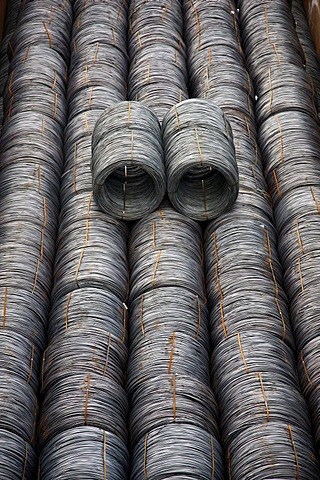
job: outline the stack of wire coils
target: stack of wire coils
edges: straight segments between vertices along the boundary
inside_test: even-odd
[[[206,275],[211,328],[213,385],[220,411],[221,431],[229,478],[241,480],[245,478],[289,478],[318,479],[318,469],[312,442],[310,421],[306,405],[299,388],[293,353],[294,343],[288,316],[287,299],[282,287],[282,271],[277,253],[277,245],[271,206],[266,191],[256,133],[253,105],[254,95],[249,76],[245,69],[235,5],[228,0],[189,1],[184,0],[185,27],[191,95],[213,99],[224,111],[232,127],[240,178],[239,196],[233,209],[208,225],[205,238]],[[258,35],[252,44],[258,44]],[[260,25],[257,21],[257,32]]]
[[[100,479],[113,478],[126,480],[129,462],[127,444],[127,418],[128,402],[124,387],[127,358],[127,308],[125,304],[128,292],[127,243],[128,226],[100,211],[93,198],[91,171],[91,137],[96,121],[106,107],[126,98],[127,60],[126,44],[127,14],[125,2],[118,0],[87,2],[76,0],[73,4],[74,19],[71,42],[71,64],[68,85],[68,122],[65,133],[65,162],[60,195],[61,209],[54,273],[54,282],[48,330],[49,345],[44,355],[42,371],[42,401],[39,427],[40,475],[42,480],[80,478]]]
[[[256,91],[259,128],[259,140],[265,164],[265,172],[273,202],[275,221],[278,237],[278,248],[284,272],[284,285],[290,301],[291,317],[299,358],[299,368],[303,391],[308,401],[312,415],[317,451],[320,446],[320,398],[319,394],[320,372],[318,361],[320,350],[319,296],[317,292],[320,277],[319,254],[320,225],[319,208],[320,190],[319,186],[320,174],[319,158],[320,140],[320,132],[312,97],[312,85],[304,68],[304,56],[296,32],[288,2],[274,0],[273,2],[239,2],[242,32],[248,63]],[[295,84],[289,93],[287,71],[295,72],[291,82]],[[305,456],[297,446],[297,453],[300,463]],[[264,96],[268,98],[268,102],[263,101]]]
[[[165,114],[173,105],[188,98],[187,83],[186,50],[183,38],[183,19],[181,2],[169,0],[131,0],[129,10],[128,42],[130,61],[130,67],[128,83],[128,96],[130,100],[140,101],[154,110],[161,122]]]
[[[10,42],[11,61],[8,78],[4,92],[4,121],[0,147],[1,179],[0,192],[0,274],[1,322],[0,349],[1,353],[0,418],[0,477],[8,479],[19,478],[30,480],[35,478],[36,460],[35,453],[38,381],[42,351],[46,344],[45,329],[48,311],[52,279],[52,268],[54,257],[59,204],[58,196],[63,159],[63,132],[66,115],[66,90],[65,83],[69,53],[69,35],[72,19],[72,10],[69,1],[65,1],[63,9],[59,0],[24,1],[20,12],[16,30]]]
[[[9,65],[8,48],[10,48],[10,39],[14,31],[20,7],[21,0],[8,0],[6,8],[6,13],[4,26],[3,37],[1,41],[0,52],[0,130],[1,128],[3,113],[3,98],[2,100],[5,85],[7,78]]]
[[[319,116],[320,98],[320,66],[317,54],[316,53],[314,44],[304,6],[301,0],[292,0],[292,4],[291,7],[293,16],[295,21],[296,31],[302,48],[304,53],[306,69],[312,79],[317,100],[318,114]]]
[[[210,385],[208,314],[205,297],[203,263],[202,232],[198,223],[174,211],[169,204],[165,203],[158,210],[134,224],[129,237],[129,254],[131,275],[130,308],[130,351],[128,369],[128,392],[131,406],[129,424],[132,453],[132,480],[163,478],[183,478],[224,479],[223,463],[217,424],[217,407]]]

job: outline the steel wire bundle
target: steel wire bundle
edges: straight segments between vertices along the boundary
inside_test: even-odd
[[[310,433],[311,429],[306,405],[300,391],[291,349],[294,345],[288,313],[287,297],[282,287],[282,270],[277,253],[277,240],[270,201],[267,195],[256,131],[253,106],[255,98],[250,78],[245,69],[235,5],[227,0],[201,2],[184,0],[184,7],[191,91],[195,96],[214,100],[223,110],[231,124],[236,152],[240,184],[238,200],[230,211],[209,224],[205,236],[206,277],[213,349],[212,356],[212,381],[221,417],[221,432],[226,454],[228,478],[293,478],[301,472],[301,478],[318,478],[318,469]],[[310,85],[303,79],[303,87],[309,85],[303,97],[313,106]],[[279,109],[282,105],[275,92],[274,107]],[[261,109],[270,107],[266,98],[261,100]],[[272,78],[276,82],[277,69],[273,63]],[[264,52],[260,48],[261,64],[266,62]],[[259,36],[250,43],[259,45]],[[295,56],[302,53],[296,45]],[[266,46],[274,53],[272,46]],[[265,70],[268,78],[268,64]]]
[[[125,376],[127,360],[127,307],[125,303],[128,295],[127,239],[128,226],[100,211],[93,195],[91,168],[91,142],[93,129],[102,112],[113,104],[125,99],[127,74],[126,30],[127,18],[126,2],[121,0],[86,2],[75,0],[73,4],[74,19],[71,42],[71,59],[67,89],[68,105],[68,121],[65,131],[65,161],[60,194],[61,210],[54,271],[54,283],[51,296],[51,310],[48,327],[49,344],[44,354],[41,375],[41,408],[39,426],[40,478],[44,480],[60,478],[127,478],[129,461],[127,446],[127,420],[128,402],[125,390]]]
[[[140,101],[147,106],[152,108],[157,115],[160,123],[168,110],[177,103],[188,98],[186,62],[186,51],[183,39],[182,7],[180,1],[162,0],[153,0],[146,2],[142,0],[131,0],[129,8],[129,20],[128,45],[130,60],[130,65],[128,83],[128,96],[130,100]]]
[[[58,195],[63,159],[63,132],[66,116],[66,71],[69,54],[69,46],[65,40],[69,35],[72,11],[70,1],[65,1],[62,9],[59,0],[40,1],[26,1],[21,9],[15,32],[11,38],[9,47],[11,62],[9,73],[4,92],[4,122],[0,144],[1,183],[0,206],[0,282],[2,319],[1,324],[1,378],[0,395],[2,406],[0,418],[1,438],[6,439],[5,455],[1,453],[0,464],[0,477],[34,479],[36,462],[33,448],[37,442],[36,422],[38,410],[38,383],[41,356],[46,344],[45,329],[49,307],[59,205]],[[44,27],[50,23],[49,37]],[[51,48],[51,41],[60,48]],[[12,11],[12,23],[15,15]],[[8,472],[8,464],[12,465]]]
[[[162,125],[167,177],[167,189],[169,197],[174,207],[180,212],[196,220],[209,220],[217,217],[231,208],[237,198],[239,187],[238,169],[236,163],[232,132],[229,124],[221,109],[212,102],[192,99],[175,105],[164,117]]]
[[[166,184],[161,129],[157,117],[152,110],[137,102],[120,102],[105,111],[97,121],[92,138],[92,180],[94,197],[101,210],[108,214],[120,219],[129,220],[136,220],[155,210],[161,202],[165,194]]]
[[[319,218],[319,174],[318,159],[320,130],[315,110],[301,103],[301,98],[311,94],[305,83],[304,59],[297,52],[300,46],[289,4],[285,2],[263,2],[259,5],[253,2],[239,2],[244,42],[247,49],[248,63],[256,80],[257,96],[263,87],[268,95],[268,73],[277,60],[275,53],[270,51],[268,44],[272,38],[275,43],[281,64],[278,74],[279,94],[287,88],[287,77],[284,72],[290,70],[295,65],[295,84],[289,92],[291,97],[284,95],[281,112],[271,115],[266,112],[260,118],[259,139],[264,159],[266,176],[273,201],[275,221],[278,237],[278,248],[284,271],[283,277],[291,308],[291,317],[299,358],[299,371],[304,394],[308,401],[311,411],[318,455],[320,446],[319,411],[320,400],[317,393],[320,376],[320,371],[315,362],[319,348],[319,331],[316,311],[320,308],[318,296],[315,292],[315,285],[319,283],[318,242],[320,229]],[[254,48],[254,40],[258,35],[257,26],[259,17],[267,26],[261,36],[260,48]],[[261,59],[261,48],[266,51],[265,58]],[[273,94],[269,84],[269,97]]]
[[[160,475],[166,478],[183,478],[190,475],[218,479],[224,478],[221,448],[219,442],[217,405],[210,387],[208,313],[205,301],[203,270],[202,235],[200,226],[189,218],[178,213],[170,207],[169,202],[164,202],[158,210],[133,225],[129,239],[129,256],[131,272],[130,313],[129,331],[130,335],[130,349],[127,384],[131,409],[129,419],[129,426],[132,451],[132,465],[131,478],[156,478]]]

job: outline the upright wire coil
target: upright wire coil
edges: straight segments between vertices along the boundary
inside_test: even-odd
[[[166,187],[162,140],[160,125],[156,116],[153,111],[137,102],[120,102],[113,107],[106,109],[97,122],[92,136],[92,174],[93,190],[96,202],[104,212],[117,218],[128,220],[136,220],[153,211],[158,207],[164,196]]]
[[[174,207],[180,212],[196,220],[209,220],[218,216],[231,208],[237,198],[239,186],[238,172],[231,128],[221,109],[212,102],[194,99],[185,101],[174,106],[165,116],[162,123],[167,179],[167,188],[169,197]]]

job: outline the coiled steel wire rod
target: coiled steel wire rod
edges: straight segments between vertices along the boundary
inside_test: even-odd
[[[269,81],[268,73],[277,63],[281,63],[277,78],[279,93],[287,90],[287,76],[282,72],[295,68],[295,85],[290,91],[290,96],[284,94],[281,112],[277,113],[264,112],[260,120],[259,139],[262,151],[268,185],[273,199],[275,220],[279,242],[278,248],[284,271],[284,284],[291,304],[291,318],[299,357],[299,370],[304,394],[309,402],[313,423],[318,455],[320,444],[320,432],[319,399],[317,393],[320,377],[320,369],[315,367],[320,338],[317,320],[314,313],[320,306],[314,287],[319,282],[320,269],[317,263],[320,226],[318,205],[319,191],[319,167],[318,156],[320,132],[316,110],[301,103],[307,89],[303,82],[306,77],[305,66],[306,61],[303,55],[288,2],[239,2],[242,35],[249,67],[255,81],[256,97],[260,96],[263,89],[272,99],[273,91],[273,83]],[[256,45],[257,35],[260,39]],[[264,52],[263,59],[260,52]]]
[[[74,19],[71,42],[71,59],[67,89],[68,107],[68,121],[65,131],[65,162],[60,193],[61,210],[54,271],[55,279],[51,296],[51,309],[48,328],[49,343],[43,357],[41,376],[41,406],[39,426],[40,470],[39,476],[43,480],[62,478],[126,479],[129,465],[127,420],[128,402],[125,390],[125,376],[127,360],[127,327],[128,319],[126,301],[128,294],[127,225],[101,212],[93,196],[91,168],[91,141],[94,127],[103,110],[126,98],[127,67],[128,59],[126,50],[127,6],[124,0],[86,2],[75,0],[73,4]]]
[[[0,243],[1,337],[1,378],[0,395],[2,407],[0,417],[1,439],[0,478],[22,478],[29,480],[35,479],[36,457],[34,450],[37,440],[36,422],[38,411],[38,383],[42,351],[46,344],[45,328],[48,314],[59,207],[58,195],[63,159],[63,132],[66,116],[66,73],[69,54],[69,37],[72,15],[72,9],[69,0],[62,3],[58,0],[25,1],[20,11],[16,29],[9,43],[11,63],[4,91],[4,122],[0,144]]]
[[[232,127],[238,165],[240,186],[238,199],[230,211],[209,224],[205,236],[206,275],[209,304],[211,308],[212,368],[212,381],[221,415],[221,434],[225,449],[228,478],[245,478],[249,475],[259,478],[318,478],[318,467],[315,457],[307,408],[300,391],[291,349],[294,345],[288,313],[287,298],[282,287],[282,271],[277,252],[277,240],[270,201],[267,194],[254,119],[254,91],[244,65],[236,8],[233,2],[213,0],[206,2],[184,0],[186,41],[188,50],[188,63],[192,94],[198,97],[212,99],[223,109]],[[313,104],[310,88],[305,97]],[[286,452],[285,463],[282,455]]]

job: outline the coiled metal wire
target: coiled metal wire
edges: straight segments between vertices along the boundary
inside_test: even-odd
[[[31,445],[22,440],[21,437],[5,430],[0,430],[0,469],[5,479],[12,480],[16,480],[19,478],[35,478],[36,474],[36,467],[37,461],[35,452]]]
[[[126,480],[128,473],[128,469],[129,457],[127,449],[123,441],[115,435],[99,428],[86,426],[70,429],[56,436],[47,444],[40,457],[40,472],[42,480],[54,480],[58,478],[62,480],[69,480],[71,475],[75,478],[89,478],[93,480],[99,480],[106,477],[113,479]]]
[[[129,16],[128,46],[130,59],[130,65],[128,83],[128,99],[140,102],[153,109],[161,122],[167,111],[175,104],[188,98],[187,82],[186,53],[183,37],[182,7],[180,1],[174,2],[167,0],[153,0],[146,2],[142,0],[130,1]]]
[[[318,110],[319,112],[320,102],[320,66],[313,41],[312,36],[303,3],[299,0],[292,0],[292,13],[295,21],[296,31],[301,45],[303,50],[306,62],[306,70],[312,78],[313,83],[317,100]]]
[[[97,122],[93,132],[92,141],[92,178],[94,197],[100,208],[106,213],[120,219],[135,220],[155,210],[161,202],[165,193],[165,177],[162,142],[160,125],[156,116],[150,109],[136,102],[120,102],[103,113]]]
[[[277,239],[270,199],[266,189],[252,103],[257,102],[263,115],[270,115],[269,67],[271,80],[280,88],[275,93],[273,106],[280,115],[284,103],[290,104],[289,88],[277,78],[278,66],[285,57],[291,59],[292,71],[300,68],[304,60],[299,44],[288,37],[283,45],[278,45],[279,32],[272,28],[284,19],[288,22],[287,32],[293,32],[288,2],[236,2],[242,19],[247,12],[242,33],[246,51],[256,48],[257,55],[247,58],[254,80],[261,83],[261,98],[256,98],[250,77],[246,71],[235,4],[227,0],[185,1],[184,6],[189,67],[192,93],[203,98],[214,99],[223,110],[231,125],[239,170],[240,189],[237,201],[231,210],[209,224],[205,237],[205,253],[208,302],[211,309],[211,336],[213,348],[212,380],[221,417],[221,434],[226,453],[227,472],[230,478],[297,478],[300,465],[303,477],[310,467],[310,476],[317,478],[318,472],[310,431],[310,422],[304,401],[299,390],[291,349],[294,345],[289,319],[287,298],[282,285],[282,271],[277,252]],[[303,76],[295,91],[306,88],[303,97],[312,106],[311,91]],[[268,17],[271,10],[275,11],[275,18]],[[281,86],[285,94],[281,105]],[[269,42],[263,43],[269,35]],[[259,12],[255,17],[254,8]]]
[[[221,109],[210,102],[202,100],[188,100],[173,107],[165,116],[163,122],[163,135],[167,176],[167,188],[169,197],[174,207],[180,212],[196,220],[207,220],[217,217],[231,208],[237,197],[239,188],[238,172],[231,128]]]
[[[129,240],[129,255],[131,274],[130,303],[144,293],[158,287],[181,287],[197,295],[202,299],[205,299],[204,288],[204,277],[202,265],[202,234],[200,226],[194,221],[173,210],[168,204],[162,204],[158,210],[136,223],[132,228]]]
[[[222,480],[224,477],[224,472],[221,460],[221,448],[215,438],[203,429],[192,425],[178,424],[171,424],[164,427],[154,429],[146,434],[140,441],[132,452],[133,464],[131,478],[136,480],[145,478],[146,472],[149,479],[156,478],[159,474],[165,478],[176,478],[195,477],[203,479],[212,478],[216,480]]]
[[[158,211],[139,221],[132,228],[129,243],[129,257],[131,265],[131,292],[129,300],[130,320],[130,351],[127,376],[127,385],[131,408],[129,420],[131,446],[133,450],[131,478],[140,478],[143,474],[151,478],[160,474],[168,478],[174,476],[205,475],[210,471],[211,478],[222,478],[223,472],[221,449],[218,443],[218,410],[210,385],[208,312],[205,301],[202,258],[202,231],[197,223],[172,209],[168,202],[164,202]]]
[[[74,19],[71,42],[71,58],[67,88],[68,108],[68,121],[65,131],[64,157],[65,161],[60,194],[61,209],[48,331],[49,344],[44,354],[41,375],[41,407],[39,423],[40,479],[80,477],[89,478],[127,478],[129,461],[126,443],[128,438],[127,421],[128,402],[125,387],[127,357],[127,307],[125,303],[128,293],[127,241],[128,227],[123,223],[108,216],[99,209],[92,192],[91,157],[92,132],[101,113],[116,102],[125,100],[128,62],[126,47],[127,13],[126,2],[119,0],[86,2],[75,0],[73,4]]]
[[[289,3],[276,1],[269,3],[239,2],[245,49],[256,88],[273,98],[273,81],[278,85],[279,101],[283,95],[283,102],[280,110],[272,115],[261,108],[259,136],[268,184],[274,207],[275,222],[279,240],[278,249],[284,270],[283,282],[290,301],[292,322],[300,360],[299,369],[304,393],[309,403],[313,421],[317,449],[319,449],[319,400],[316,393],[318,372],[313,369],[313,359],[317,357],[319,338],[314,313],[317,308],[317,298],[314,294],[319,277],[319,269],[315,260],[319,254],[317,241],[319,226],[318,189],[319,175],[316,153],[319,149],[319,127],[315,110],[311,106],[312,84],[306,85],[304,67],[305,61],[294,25]],[[257,31],[258,19],[262,20],[263,15],[266,28],[262,35],[259,25],[261,40],[257,43],[258,35]],[[277,65],[277,78],[269,82],[268,75],[277,63],[281,63],[281,68]],[[287,72],[292,70],[296,71],[295,82],[290,81],[290,90]],[[306,445],[305,452],[300,453],[303,461],[311,447]],[[270,43],[274,51],[270,52]],[[308,429],[304,428],[304,432],[308,433]],[[302,433],[298,433],[302,439]]]
[[[62,5],[60,1],[40,2],[26,1],[21,7],[17,27],[9,45],[11,64],[4,94],[4,112],[5,116],[0,143],[0,162],[1,166],[0,185],[0,242],[1,335],[1,378],[0,393],[1,403],[0,424],[7,447],[2,446],[1,451],[12,449],[6,460],[0,460],[0,477],[33,480],[35,476],[34,467],[36,459],[31,446],[37,443],[38,387],[39,367],[42,351],[46,344],[45,327],[47,319],[52,282],[52,269],[55,252],[59,201],[58,194],[63,161],[63,133],[66,117],[66,72],[69,55],[69,35],[71,23],[71,5],[68,0]],[[8,463],[11,464],[11,473],[7,475]]]

